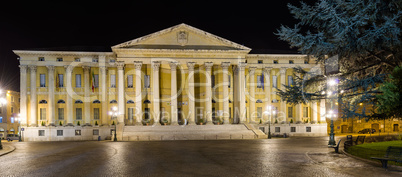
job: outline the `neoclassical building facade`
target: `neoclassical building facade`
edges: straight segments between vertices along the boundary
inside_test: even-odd
[[[149,131],[173,127],[193,127],[204,125],[214,130],[225,129],[231,131],[229,126],[246,124],[254,128],[267,123],[281,127],[289,125],[278,132],[301,133],[316,132],[326,134],[325,101],[314,102],[292,106],[283,101],[276,94],[276,89],[293,83],[293,67],[299,66],[308,71],[321,72],[323,68],[305,55],[295,54],[250,54],[251,49],[185,24],[181,24],[164,30],[120,44],[111,47],[111,51],[103,51],[83,49],[59,49],[13,50],[19,56],[21,77],[20,103],[21,123],[25,128],[23,135],[26,140],[84,140],[93,139],[99,136],[103,139],[111,135],[110,131],[117,129],[118,139],[131,140],[126,131],[133,131],[151,127]],[[293,123],[301,128],[291,128],[289,123]],[[278,130],[272,129],[273,134]],[[136,139],[141,139],[139,134]]]

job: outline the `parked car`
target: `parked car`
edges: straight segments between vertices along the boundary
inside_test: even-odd
[[[19,140],[19,136],[16,134],[7,134],[7,141]]]
[[[375,133],[377,131],[374,129],[367,128],[365,129],[364,129],[358,132],[359,134],[363,134],[370,133],[371,130],[371,134]]]

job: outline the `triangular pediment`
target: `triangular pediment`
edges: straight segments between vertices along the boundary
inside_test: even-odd
[[[120,49],[124,48],[129,49],[168,49],[187,50],[185,49],[194,50],[245,50],[250,51],[251,49],[247,47],[243,46],[217,36],[193,27],[186,24],[180,24],[148,35],[132,40],[122,43],[112,47],[112,49]]]

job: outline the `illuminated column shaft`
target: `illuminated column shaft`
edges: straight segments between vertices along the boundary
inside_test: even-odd
[[[36,75],[37,67],[35,66],[29,66],[30,70],[30,108],[30,125],[31,127],[35,127],[38,126],[37,121],[37,103],[36,80]]]
[[[188,121],[189,123],[187,124],[191,125],[195,124],[195,103],[194,86],[194,70],[195,62],[187,62],[187,66],[189,71],[188,76],[188,96],[189,106]]]
[[[154,123],[156,125],[160,125],[160,110],[159,85],[159,72],[160,62],[158,61],[153,61],[152,64],[153,73],[152,77],[153,87],[153,105]]]
[[[255,122],[255,116],[254,118],[255,108],[255,100],[256,102],[255,95],[255,73],[256,67],[249,67],[249,84],[250,82],[249,89],[249,120],[246,121],[249,122]]]
[[[67,99],[66,103],[67,113],[67,126],[73,126],[73,110],[72,93],[73,95],[72,86],[72,73],[73,67],[71,66],[65,66],[66,72],[66,79],[67,93],[66,97]]]
[[[176,73],[177,63],[175,62],[170,62],[171,74],[171,125],[178,125],[178,120],[177,103],[177,80]]]
[[[84,118],[86,127],[91,125],[90,118],[90,101],[91,103],[90,96],[90,81],[89,77],[90,67],[88,66],[83,66],[84,76],[84,111]]]
[[[25,65],[21,65],[19,66],[20,68],[20,112],[21,124],[22,126],[26,126],[28,125],[27,122],[28,115],[27,114],[27,78],[27,66]]]
[[[285,85],[286,72],[286,68],[281,68],[280,71],[281,84],[280,86],[281,90],[285,90],[284,84]],[[281,106],[280,110],[283,114],[283,115],[285,118],[286,119],[282,121],[288,122],[287,121],[287,113],[286,109],[287,105],[286,106],[286,101],[282,99],[280,104]]]
[[[312,112],[311,110],[312,119],[311,123],[317,123],[318,120],[317,119],[319,113],[316,111],[318,111],[317,108],[317,103],[318,102],[314,101],[311,103],[312,107]]]
[[[245,100],[246,102],[245,91],[245,68],[247,64],[245,62],[241,62],[238,64],[239,70],[238,78],[239,80],[239,89],[240,93],[239,98],[240,96],[239,103],[240,101],[239,105],[240,119],[240,123],[245,123],[246,121],[246,105]]]
[[[142,125],[141,120],[142,122],[142,92],[141,81],[142,79],[141,74],[142,62],[140,61],[136,61],[134,62],[135,70],[135,95],[135,102],[136,110],[135,114],[136,120],[136,125]]]
[[[106,74],[107,76],[107,70],[106,66],[101,66],[100,68],[101,80],[101,88],[100,86],[101,92],[101,96],[102,100],[101,102],[102,108],[101,121],[103,126],[109,125],[108,124],[108,106],[107,89],[107,79]]]
[[[222,62],[221,65],[223,72],[222,76],[223,78],[223,114],[223,120],[224,124],[229,124],[229,89],[228,72],[228,67],[230,66],[230,62]]]
[[[271,70],[273,68],[268,67],[265,67],[264,70],[264,80],[265,78],[264,86],[266,99],[265,100],[265,112],[268,114],[264,114],[265,118],[265,120],[272,122],[271,117],[272,119],[272,115],[271,98],[271,88],[270,84]]]
[[[205,65],[206,73],[206,100],[206,120],[207,120],[206,124],[208,124],[212,123],[212,90],[211,71],[213,64],[213,62],[205,62],[204,65]]]
[[[125,96],[124,89],[124,63],[123,61],[119,61],[117,62],[118,74],[118,110],[119,114],[117,117],[117,119],[119,123],[123,123],[124,122],[125,112],[125,103],[124,94]]]

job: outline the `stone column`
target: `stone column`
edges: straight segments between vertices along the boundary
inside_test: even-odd
[[[223,72],[222,76],[223,78],[223,100],[222,98],[223,104],[223,120],[224,124],[229,124],[229,114],[230,116],[229,109],[229,87],[228,74],[228,69],[230,65],[230,62],[222,62],[221,65]]]
[[[317,103],[318,102],[314,101],[311,103],[312,107],[311,113],[312,117],[311,123],[317,123],[318,120],[317,119],[319,113],[316,111],[318,111],[317,108]]]
[[[90,81],[89,77],[90,67],[88,66],[81,66],[83,67],[84,75],[84,114],[85,126],[91,126],[90,117],[90,101],[91,103],[90,96]]]
[[[121,122],[122,124],[124,123],[125,111],[125,103],[124,94],[125,96],[124,87],[124,61],[119,61],[117,62],[118,76],[118,110],[119,114],[117,117],[117,121],[120,125]]]
[[[194,70],[195,62],[187,62],[187,66],[189,71],[188,74],[188,94],[187,92],[188,99],[189,109],[188,118],[189,116],[188,124],[190,125],[194,125],[195,123],[195,102],[194,85]]]
[[[141,81],[142,79],[141,75],[142,75],[141,71],[142,65],[142,61],[134,61],[135,71],[135,105],[136,109],[135,112],[136,121],[135,125],[142,125],[142,92]]]
[[[272,116],[271,97],[271,84],[270,86],[271,70],[272,68],[270,67],[266,67],[263,69],[265,82],[264,83],[265,98],[265,112],[264,116],[266,121],[272,122]]]
[[[175,62],[171,62],[169,63],[171,70],[171,125],[178,125],[178,121],[177,106],[177,80],[176,73],[177,63]]]
[[[55,67],[53,66],[47,66],[48,72],[48,104],[49,122],[49,126],[55,126],[55,105],[54,96],[55,90],[54,75]]]
[[[205,110],[206,118],[206,124],[211,124],[212,122],[212,90],[211,69],[213,65],[213,62],[205,62],[204,64],[206,72],[206,97],[205,101],[206,112]]]
[[[321,99],[320,102],[320,123],[326,123],[326,101],[325,99]]]
[[[20,68],[20,116],[22,120],[21,121],[21,126],[27,126],[28,124],[27,105],[27,66],[25,65],[21,65],[19,66]]]
[[[107,67],[105,66],[100,66],[100,71],[101,77],[100,82],[101,80],[101,88],[100,86],[101,92],[101,104],[102,108],[101,113],[101,120],[102,126],[108,126],[108,106],[107,89]]]
[[[29,65],[30,73],[30,111],[30,125],[31,127],[35,127],[38,126],[37,122],[37,89],[36,84],[37,78],[36,76],[37,66],[35,66],[31,65],[30,67]]]
[[[160,125],[160,105],[159,80],[159,75],[160,61],[153,61],[152,63],[153,75],[152,73],[153,91],[153,103],[152,101],[153,106],[154,124],[155,125]]]
[[[294,107],[296,107],[296,123],[302,123],[302,115],[303,117],[302,110],[302,104],[298,104]]]
[[[256,103],[255,94],[255,73],[256,67],[249,67],[249,86],[249,120],[246,121],[249,122],[255,122],[255,115],[254,117],[255,109],[255,101]]]
[[[73,95],[72,86],[72,74],[73,66],[65,66],[66,76],[66,92],[67,90],[66,99],[67,97],[66,102],[67,122],[67,126],[73,126],[73,108],[72,93]]]
[[[239,81],[239,85],[240,89],[239,88],[240,94],[239,105],[240,119],[240,123],[246,123],[246,105],[245,100],[246,102],[245,91],[245,68],[247,64],[245,62],[241,62],[238,64],[239,72],[238,77]]]
[[[281,90],[285,90],[285,87],[284,86],[286,82],[285,83],[286,79],[286,68],[281,68],[280,71],[280,79],[281,79],[279,88],[281,88]],[[283,115],[285,118],[285,120],[281,120],[287,122],[287,108],[286,101],[282,99],[280,104],[281,106],[280,110],[283,114]]]

